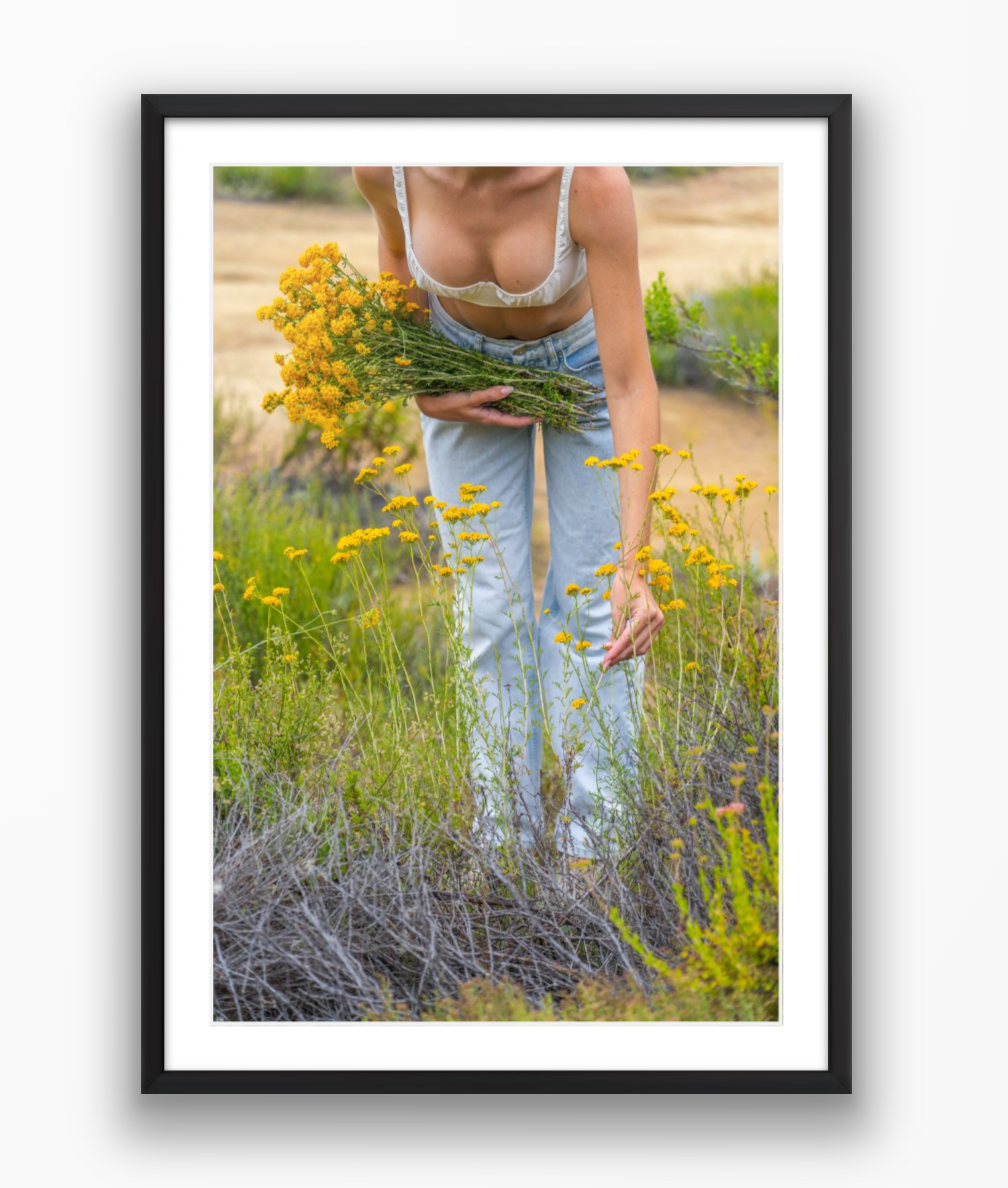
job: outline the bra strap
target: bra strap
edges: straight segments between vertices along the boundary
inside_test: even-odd
[[[404,230],[407,248],[411,250],[411,240],[404,172],[402,166],[392,166],[393,178],[397,204]]]
[[[561,182],[557,222],[557,239],[554,264],[555,266],[563,248],[571,246],[573,242],[570,234],[569,223],[569,200],[570,188],[573,172],[576,166],[563,166]]]

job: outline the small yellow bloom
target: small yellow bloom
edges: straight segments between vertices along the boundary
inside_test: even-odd
[[[399,538],[400,542],[410,544],[419,541],[419,534],[411,531],[404,531],[399,534]]]
[[[500,508],[502,506],[501,501],[497,500],[491,502],[491,508],[495,510]]]
[[[224,558],[223,554],[215,550],[213,553],[213,560],[216,562],[222,561]]]
[[[289,595],[290,591],[288,587],[274,587],[272,593],[274,597]]]
[[[308,549],[296,549],[289,545],[284,551],[284,555],[288,557],[290,560],[295,561],[303,557],[307,554]]]
[[[404,522],[400,519],[393,520],[391,527],[398,528],[402,527]]]
[[[435,499],[433,495],[429,494],[423,498],[423,502],[426,506],[434,503]]]
[[[573,638],[572,634],[563,630],[555,636],[555,642],[559,644],[566,644],[572,642]]]
[[[691,456],[688,450],[682,449],[677,452],[679,457],[684,460],[688,460]]]
[[[364,467],[360,472],[353,480],[355,484],[360,484],[364,482],[369,478],[375,478],[378,474],[378,470],[372,467]]]
[[[357,555],[355,551],[349,550],[339,550],[331,558],[331,563],[336,564],[344,563],[349,561]]]
[[[545,607],[542,611],[543,615],[547,616],[551,614],[551,610],[549,607]]]
[[[579,594],[581,589],[579,583],[570,583],[565,589],[565,594],[569,596],[575,596]]]
[[[772,495],[777,493],[778,489],[776,486],[765,486],[764,489],[768,495]]]
[[[629,469],[632,471],[639,472],[643,471],[643,467],[641,463],[630,463]]]
[[[395,356],[394,361],[401,366],[407,366],[411,365],[411,359]]]
[[[452,567],[448,566],[442,566],[438,567],[437,571],[440,576],[447,576],[452,575],[453,571]]]
[[[393,457],[401,451],[401,447],[398,445],[390,445],[383,448],[382,453],[387,456]]]
[[[408,473],[413,469],[412,464],[408,463],[404,463],[394,468],[393,473],[399,477]]]
[[[585,640],[581,640],[576,644],[575,649],[576,651],[581,652],[588,649],[592,646],[590,642]]]
[[[268,595],[261,598],[262,604],[271,607],[280,608],[281,604],[280,599],[272,595]]]
[[[293,664],[297,659],[297,653],[288,653],[283,656],[284,662],[288,664]]]
[[[484,558],[481,556],[466,556],[461,558],[462,563],[467,566],[474,567],[483,562]]]
[[[611,601],[611,590],[606,590],[603,594],[603,600],[607,601]]]
[[[590,467],[597,466],[599,462],[599,458],[593,455],[585,459],[584,464],[586,467]]]
[[[699,666],[696,661],[691,661],[686,663],[684,667],[685,672],[695,671],[698,673],[701,671]]]
[[[571,704],[571,709],[576,710],[583,708],[588,702],[583,698],[576,698]]]
[[[376,607],[361,616],[360,621],[361,628],[368,629],[377,625],[380,620],[381,615],[380,608]]]
[[[661,611],[678,610],[685,609],[686,603],[681,599],[677,598],[669,601],[669,602],[660,604]]]
[[[670,455],[672,452],[670,448],[661,443],[657,443],[651,447],[652,452],[659,457]]]
[[[222,593],[226,590],[223,584],[218,582],[213,585],[213,593]]]
[[[598,577],[612,576],[618,572],[618,567],[611,563],[605,563],[598,568],[595,572],[595,576]]]

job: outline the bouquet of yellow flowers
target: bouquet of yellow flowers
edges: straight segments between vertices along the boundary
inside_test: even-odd
[[[601,396],[599,387],[566,373],[526,367],[459,346],[414,316],[420,305],[409,298],[416,281],[405,286],[388,271],[372,282],[350,263],[334,242],[310,246],[299,256],[298,267],[287,268],[278,279],[282,296],[255,311],[258,321],[270,320],[293,349],[274,355],[284,388],[265,394],[261,405],[269,414],[282,405],[293,423],[304,421],[322,428],[321,443],[330,449],[337,445],[346,419],[391,399],[406,401],[419,394],[441,395],[459,391],[478,391],[499,384],[511,385],[515,391],[493,405],[505,413],[542,418],[543,423],[568,431],[579,431],[578,421]]]

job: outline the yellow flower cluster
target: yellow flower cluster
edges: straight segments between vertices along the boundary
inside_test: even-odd
[[[361,616],[360,621],[361,628],[368,629],[374,627],[379,623],[381,616],[381,612],[379,607],[375,607]]]
[[[554,642],[560,644],[567,644],[572,642],[573,638],[572,634],[566,631],[561,631],[555,637]]]

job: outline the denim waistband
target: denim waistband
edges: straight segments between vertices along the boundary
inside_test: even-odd
[[[431,315],[431,325],[454,341],[491,356],[527,364],[531,366],[556,367],[562,358],[562,352],[571,352],[595,339],[594,308],[590,308],[583,316],[569,326],[550,335],[531,339],[501,338],[485,335],[462,324],[448,314],[435,293],[427,292]]]

